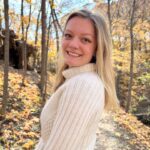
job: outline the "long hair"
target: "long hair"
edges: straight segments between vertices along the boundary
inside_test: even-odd
[[[104,85],[105,91],[105,109],[108,110],[116,108],[118,108],[118,99],[116,95],[115,80],[115,76],[112,64],[113,64],[112,59],[112,44],[108,26],[107,25],[106,21],[105,23],[105,19],[102,15],[98,15],[86,10],[82,10],[74,12],[68,17],[68,18],[66,22],[64,31],[68,22],[68,21],[75,17],[81,17],[85,19],[89,19],[92,22],[96,32],[97,41],[96,58],[96,71],[99,76],[101,79]],[[56,82],[54,90],[57,90],[59,86],[63,84],[64,80],[65,80],[62,74],[62,71],[66,69],[68,67],[64,62],[62,57],[61,59],[62,53],[61,51],[58,57],[59,59],[58,66],[58,70]]]

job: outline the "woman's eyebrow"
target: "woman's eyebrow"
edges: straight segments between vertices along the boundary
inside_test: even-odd
[[[67,29],[66,28],[64,32],[68,31],[66,32],[73,32],[71,30]]]
[[[84,33],[81,35],[86,36],[90,36],[94,38],[96,36],[90,33]]]

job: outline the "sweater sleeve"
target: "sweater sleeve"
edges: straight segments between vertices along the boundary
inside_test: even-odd
[[[75,148],[77,148],[89,121],[91,116],[98,111],[97,105],[99,105],[99,103],[105,103],[101,99],[101,98],[103,94],[103,87],[99,86],[96,85],[98,84],[90,84],[92,83],[85,81],[87,80],[83,80],[79,81],[75,81],[68,85],[60,98],[60,102],[58,108],[58,109],[50,135],[46,145],[45,144],[44,150],[78,150]]]

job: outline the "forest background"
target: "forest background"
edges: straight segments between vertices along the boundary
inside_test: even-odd
[[[108,23],[110,27],[110,31],[112,36],[114,68],[116,75],[116,86],[118,98],[122,109],[126,111],[126,113],[131,113],[149,127],[150,125],[150,10],[150,0],[93,0],[87,1],[64,0],[60,1],[56,0],[14,0],[10,1],[6,0],[0,2],[0,85],[0,111],[1,109],[0,124],[1,128],[0,135],[0,142],[2,146],[7,148],[22,145],[25,149],[29,146],[33,147],[37,141],[39,134],[39,115],[43,106],[52,93],[52,86],[55,81],[55,76],[57,68],[57,56],[60,46],[61,38],[65,20],[69,13],[79,8],[88,9],[95,12],[104,14],[108,19]],[[31,125],[34,122],[38,124],[26,135],[20,135],[20,130],[29,131],[31,130]],[[30,137],[32,140],[23,142],[24,136]],[[9,130],[13,127],[13,131]],[[25,121],[29,118],[28,122]]]

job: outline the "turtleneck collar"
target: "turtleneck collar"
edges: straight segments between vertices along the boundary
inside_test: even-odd
[[[76,67],[72,67],[67,69],[62,72],[63,75],[65,79],[68,79],[72,77],[81,73],[88,72],[92,72],[96,71],[96,64],[92,63],[87,63],[89,64],[86,64],[82,66]]]

